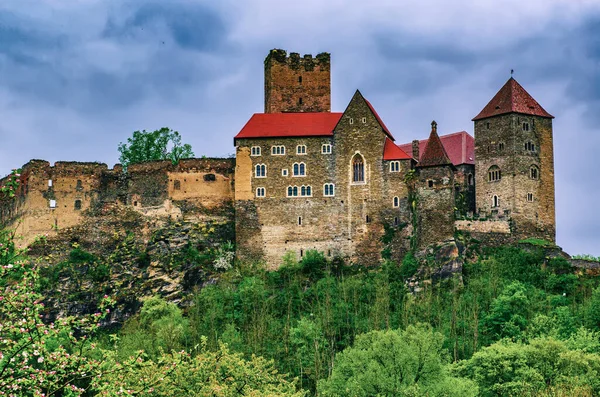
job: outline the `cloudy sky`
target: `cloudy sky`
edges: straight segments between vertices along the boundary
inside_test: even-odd
[[[400,143],[427,137],[431,120],[437,120],[441,134],[464,130],[473,133],[472,120],[515,70],[515,78],[555,117],[554,124],[558,242],[567,252],[600,255],[600,182],[598,161],[600,150],[600,0],[416,0],[303,0],[1,0],[0,5],[0,177],[33,158],[51,160],[101,161],[111,166],[118,160],[117,145],[135,130],[152,130],[165,126],[178,130],[198,155],[226,156],[234,152],[231,141],[253,112],[263,112],[263,59],[272,47],[305,54],[332,53],[332,111],[342,111],[357,87],[370,100]]]

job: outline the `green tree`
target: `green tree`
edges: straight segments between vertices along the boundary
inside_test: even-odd
[[[522,283],[515,281],[504,288],[502,292],[492,303],[489,313],[482,320],[482,331],[492,342],[505,337],[514,338],[519,338],[522,332],[527,326],[526,312],[529,301],[525,293],[526,289]]]
[[[118,147],[120,155],[119,159],[125,170],[129,165],[152,160],[170,160],[175,164],[181,159],[195,157],[190,144],[181,144],[181,137],[179,133],[166,127],[160,129],[150,132],[145,130],[141,131],[134,131],[132,137],[128,138],[127,144],[120,143]]]
[[[427,325],[420,324],[416,326],[410,326],[404,331],[398,330],[374,331],[358,336],[353,346],[337,354],[331,377],[319,383],[319,392],[324,396],[378,396],[385,397],[409,395],[446,396],[477,396],[477,388],[472,381],[451,377],[446,370],[445,359],[445,352],[443,348],[443,336]]]

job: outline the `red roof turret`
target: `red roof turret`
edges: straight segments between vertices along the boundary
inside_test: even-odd
[[[437,133],[437,123],[432,120],[432,129],[426,146],[419,162],[416,166],[420,167],[437,166],[448,165],[452,166],[452,164]]]
[[[512,76],[492,99],[472,121],[478,120],[507,113],[519,113],[539,116],[549,118],[555,118],[542,108],[542,107]]]

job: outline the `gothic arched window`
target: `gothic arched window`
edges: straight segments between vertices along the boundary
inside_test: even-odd
[[[362,158],[363,157],[358,154],[356,154],[353,159],[352,164],[352,168],[353,174],[352,181],[356,183],[365,181],[364,168],[364,163]]]

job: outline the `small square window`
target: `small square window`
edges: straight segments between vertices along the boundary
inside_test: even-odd
[[[52,187],[53,186],[53,182],[50,178],[48,181],[48,187]]]
[[[428,180],[427,183],[429,188],[431,188],[435,185],[434,184],[433,180]]]
[[[49,207],[52,208],[56,208],[56,200],[51,200],[53,199],[49,200]]]
[[[282,169],[282,176],[287,177],[288,175],[288,169]]]

